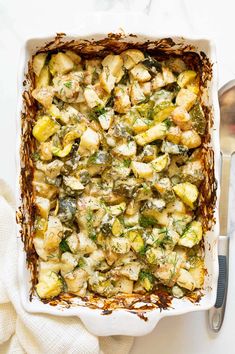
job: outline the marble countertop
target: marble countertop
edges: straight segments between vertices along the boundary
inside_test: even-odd
[[[71,0],[66,3],[61,0],[41,1],[20,0],[0,0],[0,99],[1,115],[0,144],[1,160],[0,177],[5,179],[14,189],[15,183],[15,118],[17,94],[17,88],[16,81],[20,49],[26,37],[31,37],[45,33],[65,32],[78,29],[81,24],[89,26],[90,13],[100,17],[100,10],[106,17],[112,17],[119,27],[132,20],[139,21],[141,27],[141,16],[148,16],[148,23],[162,33],[183,33],[188,36],[192,35],[205,36],[214,39],[217,51],[219,78],[219,87],[235,77],[234,57],[235,53],[234,36],[234,18],[235,2],[231,0],[220,1],[216,0],[114,0]],[[235,280],[232,269],[235,269],[235,259],[230,257],[230,279],[226,314],[223,327],[219,334],[215,335],[209,331],[207,323],[207,313],[201,312],[189,314],[161,320],[153,332],[145,337],[136,338],[131,354],[213,354],[235,354],[233,343],[235,320],[235,303],[233,296],[235,289]],[[235,198],[235,188],[231,182],[230,214],[233,215]],[[230,254],[235,253],[235,241],[233,236],[230,243]],[[233,163],[232,177],[235,171],[235,163]],[[231,233],[235,229],[233,221],[231,227]]]

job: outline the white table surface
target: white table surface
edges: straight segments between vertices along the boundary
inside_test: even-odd
[[[0,177],[6,180],[14,189],[15,181],[15,168],[14,164],[15,142],[15,120],[17,89],[16,82],[19,54],[20,48],[25,38],[47,32],[53,34],[57,32],[64,32],[78,28],[81,23],[89,25],[89,17],[86,12],[94,12],[103,11],[108,16],[113,16],[118,27],[138,17],[140,13],[149,16],[149,23],[161,32],[172,33],[196,34],[213,38],[217,47],[217,51],[219,75],[219,87],[229,80],[235,78],[235,58],[234,24],[235,2],[227,0],[143,0],[72,0],[68,1],[56,0],[42,0],[38,1],[22,0],[0,0],[0,120],[1,124],[0,133],[0,154],[1,158],[0,171]],[[235,279],[234,275],[235,259],[230,257],[230,278],[227,309],[223,327],[218,336],[209,332],[207,324],[207,314],[203,312],[189,314],[172,318],[166,318],[161,321],[152,333],[144,337],[136,338],[131,354],[235,354],[234,338],[235,334]],[[235,255],[235,241],[232,237],[230,245],[230,253]],[[234,210],[235,196],[230,207],[231,215]],[[233,185],[231,196],[235,194],[235,189]],[[232,174],[234,180],[235,165]],[[234,222],[231,229],[235,229]]]

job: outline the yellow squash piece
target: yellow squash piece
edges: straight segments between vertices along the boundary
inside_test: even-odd
[[[128,70],[132,69],[135,65],[136,64],[140,63],[139,62],[144,60],[144,55],[140,50],[136,49],[129,49],[121,53],[121,57],[122,57],[124,63],[124,67]]]
[[[144,277],[141,281],[142,286],[148,291],[151,291],[153,287],[153,283],[151,283],[150,279],[148,277]]]
[[[202,226],[201,222],[197,221],[192,221],[186,229],[186,230],[183,234],[178,242],[178,244],[182,246],[191,248],[195,245],[199,243],[202,238],[203,233],[202,230]]]
[[[158,124],[157,124],[152,127],[145,132],[137,135],[135,137],[137,144],[143,146],[155,140],[162,140],[165,138],[167,131],[167,125],[163,122]]]
[[[48,272],[44,274],[41,278],[39,283],[36,285],[36,289],[38,296],[42,299],[47,299],[52,298],[58,295],[62,292],[63,288],[63,283],[61,278],[55,272],[49,271]]]
[[[184,182],[186,183],[181,183],[174,186],[173,189],[177,196],[187,205],[192,209],[196,208],[195,207],[195,203],[198,197],[199,192],[196,186],[188,182]]]
[[[115,236],[119,236],[123,233],[124,229],[122,224],[121,223],[117,217],[113,223],[112,228],[112,234]]]
[[[44,219],[40,217],[36,217],[36,219],[34,225],[34,237],[41,238],[43,239],[44,237],[44,235],[47,229],[48,223],[47,219]]]
[[[73,69],[74,65],[74,63],[69,56],[61,52],[53,55],[52,55],[51,59],[49,63],[50,73],[51,71],[52,75],[61,74],[65,74],[69,72]]]
[[[151,162],[151,165],[154,170],[154,171],[159,172],[164,171],[162,170],[166,169],[170,162],[170,158],[168,153],[166,153],[158,157]]]
[[[163,121],[170,116],[173,111],[174,111],[175,107],[174,105],[170,105],[170,106],[164,108],[157,113],[155,114],[153,120],[154,118],[155,123],[159,123]]]
[[[189,84],[190,83],[196,78],[197,74],[195,71],[191,70],[187,70],[180,73],[180,75],[178,77],[177,81],[178,85],[182,88]]]
[[[59,130],[59,124],[47,116],[42,116],[44,117],[39,118],[35,125],[33,129],[33,136],[40,142],[45,142],[45,141]]]
[[[136,252],[142,252],[140,251],[144,249],[144,241],[141,235],[138,231],[139,230],[132,230],[128,232],[127,236],[129,239],[131,243],[131,248]]]
[[[34,55],[33,62],[33,70],[35,74],[38,77],[39,76],[42,69],[45,64],[46,59],[47,55],[47,53],[40,53],[35,56]]]
[[[193,268],[190,268],[189,273],[190,271],[190,273],[194,279],[195,283],[195,287],[200,289],[201,288],[203,287],[206,271],[203,265],[203,262],[200,262],[201,264]]]
[[[70,143],[67,145],[62,149],[59,148],[54,146],[52,148],[52,152],[54,156],[57,156],[62,158],[66,156],[71,152],[72,146],[74,144]]]
[[[50,73],[48,66],[44,66],[41,71],[39,76],[36,80],[36,88],[39,88],[48,86],[50,83],[51,76]]]
[[[75,130],[73,130],[69,132],[64,136],[63,141],[63,145],[66,146],[75,140],[81,137],[81,136],[83,132],[82,128],[81,131]]]
[[[138,134],[139,133],[140,133],[144,132],[148,130],[152,124],[152,121],[148,119],[142,118],[137,118],[134,123],[132,127],[133,131]]]

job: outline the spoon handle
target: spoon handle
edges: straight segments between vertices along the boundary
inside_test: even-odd
[[[212,331],[218,333],[223,323],[224,316],[225,312],[227,296],[228,280],[229,258],[229,237],[225,236],[219,236],[219,254],[218,258],[219,262],[219,275],[217,289],[217,294],[216,301],[214,307],[209,310],[209,326]]]

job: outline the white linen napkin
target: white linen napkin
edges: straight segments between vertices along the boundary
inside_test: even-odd
[[[74,317],[58,317],[50,315],[28,313],[23,309],[20,301],[17,275],[18,259],[18,254],[15,229],[15,221],[14,198],[8,186],[0,179],[0,354],[19,354],[23,353],[36,354],[74,354],[128,354],[133,343],[133,338],[125,336],[116,336],[99,338],[89,333],[80,320]]]

